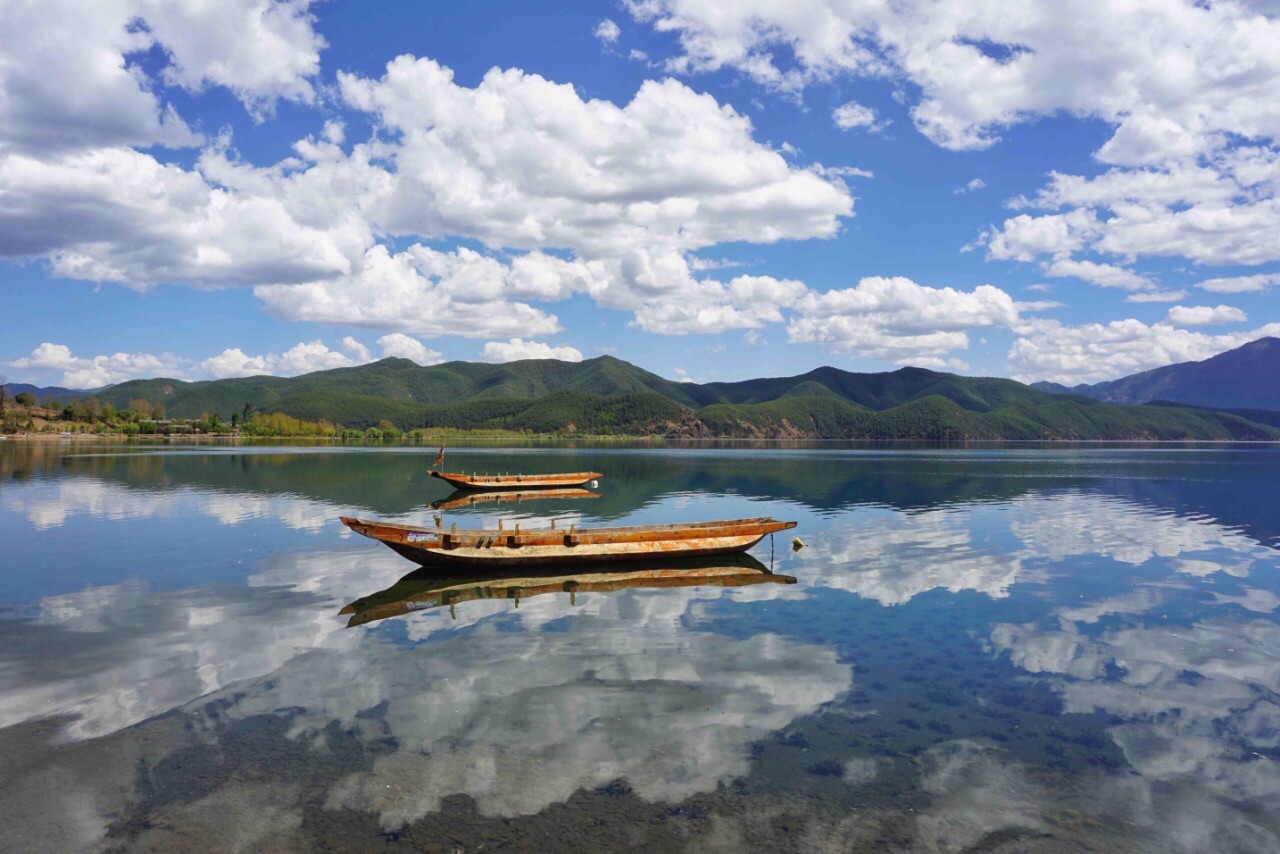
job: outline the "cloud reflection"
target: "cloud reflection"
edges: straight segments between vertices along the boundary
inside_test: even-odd
[[[1021,495],[1011,500],[911,512],[863,510],[831,523],[827,529],[808,538],[809,547],[798,554],[804,568],[795,570],[802,584],[846,590],[885,605],[900,605],[929,590],[973,591],[997,600],[1006,597],[1014,583],[1045,582],[1045,572],[1076,557],[1101,557],[1136,566],[1161,558],[1177,573],[1200,578],[1220,572],[1240,578],[1248,577],[1258,560],[1274,560],[1275,551],[1207,517],[1180,516],[1121,498],[1092,493],[1066,492]],[[1261,605],[1265,597],[1249,600]]]
[[[0,510],[23,516],[39,532],[63,527],[77,515],[113,522],[143,519],[181,518],[196,515],[208,517],[223,525],[237,525],[253,519],[265,519],[282,523],[292,529],[313,531],[336,521],[339,510],[337,505],[315,500],[241,492],[223,492],[183,487],[160,490],[141,489],[91,477],[74,477],[24,484],[23,489],[0,495]]]

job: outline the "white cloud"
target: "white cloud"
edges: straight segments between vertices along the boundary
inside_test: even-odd
[[[364,364],[373,360],[367,348],[351,337],[345,337],[341,343],[341,350],[332,350],[319,340],[298,344],[281,354],[247,355],[239,348],[230,348],[199,363],[195,372],[197,376],[216,379],[259,375],[292,376],[318,371]]]
[[[1248,319],[1246,314],[1238,308],[1224,305],[1219,305],[1215,307],[1205,306],[1175,306],[1169,309],[1164,323],[1176,326],[1211,325],[1227,323],[1244,322]]]
[[[443,354],[428,348],[418,340],[402,333],[390,333],[379,338],[377,343],[381,346],[383,358],[394,357],[408,359],[422,366],[428,366],[438,364],[444,361]]]
[[[910,108],[917,128],[937,144],[954,149],[984,148],[998,141],[1001,128],[1059,112],[1106,121],[1117,128],[1099,155],[1112,163],[1135,163],[1174,155],[1196,155],[1220,146],[1228,133],[1255,140],[1280,137],[1280,111],[1271,95],[1280,84],[1280,61],[1273,48],[1280,39],[1280,21],[1263,17],[1239,3],[1193,4],[1170,0],[1121,4],[1102,0],[1048,5],[1030,2],[980,6],[961,0],[856,5],[838,0],[766,0],[728,5],[707,0],[649,0],[627,3],[633,18],[678,35],[682,52],[666,63],[677,74],[733,68],[768,87],[789,92],[838,74],[905,78],[920,90],[920,100]]]
[[[1022,381],[1049,380],[1069,385],[1115,378],[1175,363],[1203,360],[1261,337],[1280,335],[1280,323],[1272,323],[1253,330],[1215,335],[1187,330],[1164,323],[1148,325],[1134,319],[1070,326],[1051,320],[1033,319],[1021,323],[1015,330],[1020,336],[1009,351],[1009,364],[1015,378]]]
[[[562,328],[556,317],[522,302],[508,301],[508,297],[560,299],[587,287],[604,274],[598,266],[579,261],[568,262],[536,252],[521,256],[509,265],[464,247],[445,253],[417,244],[394,256],[381,244],[369,249],[355,275],[303,284],[259,286],[253,291],[271,314],[284,319],[391,329],[431,336],[486,337],[523,334],[553,334]]]
[[[67,345],[45,342],[34,349],[30,355],[8,363],[11,367],[34,372],[58,372],[61,376],[60,385],[76,389],[91,389],[142,377],[183,377],[181,359],[169,354],[155,355],[139,353],[119,353],[86,358],[76,357]]]
[[[375,115],[382,124],[403,134],[403,143],[385,151],[396,163],[395,181],[379,220],[389,230],[432,237],[459,233],[507,248],[566,247],[586,257],[617,255],[636,244],[690,250],[732,240],[768,243],[783,239],[831,236],[851,210],[852,198],[840,182],[823,180],[810,170],[792,168],[780,154],[753,140],[749,119],[673,80],[644,82],[630,103],[621,108],[607,101],[583,101],[573,88],[516,70],[491,70],[474,89],[454,84],[451,71],[431,60],[402,57],[391,62],[380,81],[340,73],[341,92],[350,106]]]
[[[57,384],[72,388],[87,389],[143,378],[212,379],[261,375],[290,376],[322,370],[359,365],[374,361],[368,347],[348,335],[340,341],[337,349],[331,349],[320,340],[300,343],[280,354],[247,355],[241,348],[228,348],[213,356],[196,362],[169,354],[125,353],[87,357],[76,357],[68,345],[43,342],[28,356],[8,362],[8,366],[24,371],[33,382],[57,376]],[[404,355],[422,364],[436,364],[442,357],[405,335],[388,335],[379,340],[384,355]]]
[[[484,345],[481,357],[484,361],[500,363],[531,359],[552,359],[571,362],[581,362],[584,354],[572,346],[553,347],[545,343],[517,338],[513,338],[505,342],[491,341]]]
[[[1210,292],[1221,293],[1238,293],[1263,291],[1276,286],[1280,286],[1280,274],[1261,274],[1249,276],[1210,279],[1198,283],[1196,287]]]
[[[733,329],[758,329],[768,323],[783,321],[782,308],[794,306],[807,291],[803,283],[793,280],[780,280],[772,277],[743,275],[736,277],[726,284],[708,280],[695,281],[690,277],[685,285],[669,297],[649,300],[636,311],[635,325],[649,332],[662,334],[717,333]]]
[[[606,18],[601,20],[595,28],[593,32],[596,38],[606,45],[611,45],[617,42],[621,34],[621,29],[613,20]]]
[[[295,216],[294,203],[286,197],[286,185],[302,183],[303,177],[262,179],[269,192],[251,193],[212,186],[200,172],[161,163],[149,155],[121,147],[38,158],[19,154],[0,155],[0,257],[48,256],[54,276],[121,283],[138,288],[169,282],[211,287],[273,281],[299,281],[347,273],[368,232],[342,219],[324,223],[321,211]],[[298,198],[297,208],[309,200]]]
[[[890,278],[870,277],[862,279],[855,288],[806,294],[795,306],[800,316],[790,322],[788,329],[792,342],[824,343],[836,350],[854,350],[869,358],[896,360],[946,356],[949,351],[968,348],[966,329],[1011,326],[1019,320],[1014,301],[1007,293],[991,285],[980,285],[971,292],[930,288],[901,277]]]
[[[319,72],[319,53],[326,43],[313,29],[314,20],[308,9],[312,0],[247,0],[209,5],[194,3],[179,4],[155,1],[138,4],[143,22],[171,59],[163,74],[165,82],[195,92],[213,84],[230,90],[255,113],[270,109],[276,99],[312,102],[315,96],[311,80]]]
[[[1045,269],[1045,274],[1052,277],[1074,277],[1099,286],[1120,288],[1128,290],[1145,290],[1153,287],[1154,283],[1148,278],[1127,269],[1110,264],[1066,259],[1052,261]]]
[[[191,146],[201,141],[165,100],[164,84],[195,91],[211,86],[226,87],[259,115],[279,98],[310,102],[315,97],[311,80],[318,72],[323,39],[313,30],[308,1],[232,0],[221,3],[170,3],[159,0],[105,0],[89,4],[54,0],[42,3],[5,2],[0,39],[0,150],[44,153],[119,145]],[[164,63],[159,79],[147,78],[135,58],[155,48]]]
[[[1099,230],[1096,215],[1091,211],[1079,210],[1063,215],[1049,215],[1037,217],[1021,214],[1005,221],[1002,227],[984,236],[988,246],[988,257],[1001,260],[1033,261],[1042,254],[1063,258],[1084,247],[1087,240]]]
[[[1175,302],[1186,298],[1187,292],[1184,290],[1170,290],[1166,291],[1152,291],[1132,293],[1126,296],[1125,302],[1134,303]]]
[[[1280,88],[1280,21],[1275,6],[1154,0],[1127,3],[1093,0],[1072,4],[1019,3],[979,6],[960,0],[855,5],[837,0],[760,0],[728,7],[708,0],[648,0],[627,4],[634,18],[679,37],[680,53],[666,62],[678,74],[733,68],[768,87],[790,93],[837,75],[906,79],[921,95],[909,108],[917,128],[937,144],[952,149],[984,148],[996,143],[1003,128],[1047,115],[1066,114],[1108,123],[1114,133],[1094,154],[1117,168],[1095,178],[1056,174],[1033,204],[1056,211],[1038,217],[1015,217],[987,236],[992,257],[1030,261],[1045,253],[1063,261],[1082,248],[1114,256],[1127,265],[1143,257],[1184,257],[1203,264],[1257,264],[1280,259],[1280,246],[1273,237],[1280,229],[1280,104],[1271,94]]]
[[[375,213],[383,231],[428,237],[469,236],[495,248],[568,250],[587,263],[603,263],[611,275],[596,281],[590,296],[607,307],[633,311],[649,303],[679,301],[690,279],[685,253],[733,240],[760,243],[833,236],[852,209],[852,196],[838,176],[822,176],[815,168],[793,168],[779,152],[753,140],[749,119],[674,80],[647,81],[626,106],[582,100],[573,88],[515,70],[489,72],[474,89],[455,84],[450,70],[428,59],[400,58],[390,63],[380,81],[339,74],[344,99],[402,136],[400,143],[385,146],[384,155],[396,164],[388,192],[380,199]]]
[[[1032,291],[1044,293],[1049,293],[1052,289],[1051,285],[1043,283],[1038,283],[1036,284],[1028,285],[1026,289]]]
[[[1014,307],[1019,312],[1036,312],[1050,310],[1065,307],[1064,303],[1052,300],[1037,300],[1035,301],[1014,301]]]
[[[843,130],[858,128],[864,128],[872,133],[879,133],[890,123],[886,120],[879,120],[874,109],[853,101],[849,101],[837,107],[832,113],[832,117],[837,127]]]
[[[335,120],[293,146],[297,155],[264,168],[240,161],[225,135],[201,153],[194,169],[167,164],[134,149],[102,147],[73,153],[0,154],[0,257],[48,259],[55,276],[122,283],[140,289],[169,282],[202,287],[253,286],[268,311],[284,319],[361,325],[385,331],[494,338],[555,334],[557,318],[526,303],[584,293],[604,307],[636,312],[638,325],[649,328],[674,310],[678,317],[665,331],[691,331],[692,318],[711,316],[714,328],[747,328],[779,320],[778,305],[743,305],[738,295],[764,285],[693,278],[688,259],[692,252],[726,242],[771,242],[834,236],[854,203],[841,170],[793,166],[774,148],[755,141],[748,118],[672,80],[645,83],[627,105],[583,100],[573,89],[518,70],[492,71],[474,88],[456,85],[449,70],[432,61],[400,57],[379,81],[339,74],[341,97],[391,133],[344,149],[345,129]],[[377,241],[384,235],[429,240],[474,239],[510,261],[464,248],[438,250],[415,244],[394,253]],[[387,289],[376,301],[367,297],[374,286]]]
[[[956,194],[962,194],[984,188],[987,184],[980,178],[974,178],[961,187],[956,188],[953,192]]]
[[[1112,169],[1094,178],[1053,173],[1049,183],[1032,199],[1018,200],[1016,206],[1055,211],[1036,216],[1022,214],[1006,221],[1002,227],[984,235],[992,258],[1029,261],[1046,254],[1061,259],[1076,251],[1092,251],[1130,261],[1149,257],[1181,257],[1202,265],[1256,265],[1280,260],[1280,247],[1272,237],[1280,227],[1280,150],[1254,145],[1213,153],[1194,160],[1171,160],[1152,167]],[[1027,235],[1054,233],[1058,240],[1032,241]],[[1222,282],[1248,287],[1253,276]]]

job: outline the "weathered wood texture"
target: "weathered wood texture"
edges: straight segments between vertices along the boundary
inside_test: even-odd
[[[623,527],[519,529],[505,530],[412,527],[341,516],[343,523],[358,533],[380,541],[404,557],[426,566],[505,566],[599,561],[607,562],[744,552],[768,534],[796,527],[796,522],[784,522],[765,517],[735,520]]]
[[[501,475],[450,473],[431,471],[431,476],[442,479],[459,490],[484,490],[482,491],[580,487],[605,476],[597,472],[587,472],[544,474],[507,474]]]

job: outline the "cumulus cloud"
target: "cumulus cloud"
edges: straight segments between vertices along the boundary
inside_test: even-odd
[[[617,23],[610,19],[605,18],[598,23],[593,32],[596,38],[606,45],[611,45],[617,42],[621,34],[621,30]]]
[[[988,247],[988,257],[1001,260],[1033,261],[1044,254],[1064,258],[1085,246],[1087,241],[1099,228],[1096,215],[1092,211],[1081,210],[1062,215],[1049,215],[1034,217],[1022,213],[1006,221],[1001,228],[985,236]]]
[[[466,234],[496,246],[533,249],[556,245],[589,256],[652,243],[687,250],[731,240],[760,242],[834,235],[841,217],[851,213],[852,198],[842,184],[789,165],[779,152],[753,140],[750,119],[674,80],[645,82],[630,102],[621,107],[606,101],[583,101],[572,87],[514,69],[490,71],[474,89],[454,84],[452,71],[429,59],[398,58],[389,64],[379,80],[339,74],[344,101],[404,135],[402,143],[387,150],[397,165],[393,189],[385,203],[384,224],[393,231],[425,235]]]
[[[197,364],[195,374],[215,379],[260,375],[292,376],[317,371],[359,365],[373,360],[366,347],[351,337],[342,339],[340,351],[331,349],[319,340],[301,343],[282,353],[248,356],[240,348],[230,348]]]
[[[428,348],[420,341],[402,333],[390,333],[379,338],[377,342],[381,348],[383,357],[405,358],[424,366],[428,366],[438,364],[444,361],[443,354]]]
[[[1280,260],[1280,248],[1271,236],[1280,228],[1280,151],[1267,146],[1245,146],[1212,153],[1196,159],[1171,160],[1149,166],[1114,168],[1093,178],[1056,173],[1034,198],[1017,200],[1017,206],[1053,212],[1017,215],[982,237],[992,258],[1029,261],[1049,255],[1056,261],[1082,250],[1130,261],[1143,258],[1174,257],[1208,265],[1257,265]],[[1253,289],[1268,286],[1268,275],[1209,280],[1219,287]]]
[[[1141,290],[1153,287],[1154,283],[1146,277],[1124,268],[1109,264],[1078,260],[1060,259],[1049,264],[1045,270],[1046,275],[1053,277],[1074,277],[1102,287],[1112,287],[1130,290]]]
[[[731,240],[761,243],[832,236],[852,210],[852,196],[840,177],[792,166],[777,150],[753,140],[751,121],[736,111],[673,80],[645,82],[627,105],[583,100],[574,89],[519,70],[491,70],[474,89],[455,84],[452,72],[432,60],[400,57],[379,80],[339,74],[343,99],[400,135],[400,142],[386,147],[385,156],[396,165],[389,189],[377,206],[378,221],[385,231],[435,237],[461,234],[496,248],[569,251],[586,263],[602,263],[608,278],[596,278],[588,292],[601,305],[630,311],[661,301],[680,301],[691,276],[686,253]]]
[[[486,337],[523,334],[552,334],[562,329],[556,316],[509,298],[562,299],[607,277],[601,266],[579,261],[568,262],[539,253],[529,253],[508,264],[463,247],[447,253],[416,244],[394,255],[380,243],[367,251],[353,275],[295,285],[263,285],[253,291],[271,314],[285,319],[390,329],[430,336]]]
[[[1280,274],[1261,274],[1249,276],[1208,279],[1197,284],[1196,287],[1213,293],[1231,293],[1260,292],[1276,286],[1280,286]]]
[[[836,350],[854,350],[869,358],[896,360],[917,360],[927,357],[943,358],[952,350],[968,348],[967,329],[1012,326],[1019,318],[1014,302],[1007,293],[991,285],[980,285],[971,292],[923,286],[905,278],[867,277],[854,288],[807,294],[795,304],[798,315],[787,327],[792,341],[825,344]]]
[[[1248,321],[1247,315],[1240,309],[1225,305],[1219,305],[1215,307],[1205,306],[1175,306],[1169,309],[1164,322],[1176,326],[1210,325]]]
[[[404,333],[498,338],[553,334],[561,328],[556,317],[528,304],[585,293],[601,305],[635,313],[645,329],[688,295],[683,317],[712,316],[715,328],[748,328],[778,320],[782,303],[760,307],[740,303],[737,296],[765,285],[694,277],[689,258],[698,250],[736,240],[761,243],[834,236],[854,205],[841,170],[793,166],[772,146],[755,141],[749,118],[673,80],[645,82],[628,104],[583,100],[574,89],[516,69],[491,71],[475,88],[455,84],[450,70],[430,60],[403,57],[391,62],[380,80],[340,73],[337,95],[350,107],[367,113],[382,133],[344,149],[345,129],[334,119],[293,146],[296,155],[263,167],[241,161],[225,134],[206,147],[192,167],[170,164],[122,144],[78,150],[0,153],[0,257],[45,258],[55,276],[120,283],[140,289],[171,282],[202,287],[252,286],[268,311],[284,319],[359,325]],[[234,85],[231,71],[214,71],[211,62],[175,65],[172,72],[193,87],[200,81]],[[419,242],[395,251],[378,241],[387,238],[479,241],[485,249],[432,249]],[[244,83],[245,93],[270,93],[271,86]],[[292,21],[309,21],[302,4],[294,4]],[[386,288],[377,301],[366,298],[374,287]]]
[[[636,312],[635,325],[649,332],[663,334],[716,333],[732,329],[758,329],[768,323],[783,321],[782,308],[795,306],[807,290],[803,283],[795,280],[782,280],[767,276],[742,275],[727,283],[689,278],[679,290],[679,297],[656,298],[646,301]]]
[[[302,178],[261,179],[267,192],[252,193],[214,186],[199,172],[161,163],[150,155],[123,147],[53,156],[0,155],[0,257],[47,256],[54,276],[125,284],[140,289],[164,282],[210,287],[284,281],[301,281],[347,273],[367,233],[342,221],[323,222],[320,211],[296,218],[282,186],[302,182]]]
[[[958,195],[984,188],[987,183],[980,178],[974,178],[962,186],[955,189],[954,193]]]
[[[627,5],[635,19],[677,35],[681,50],[666,66],[679,74],[732,68],[773,89],[794,93],[808,84],[841,75],[906,78],[921,94],[909,107],[917,129],[940,146],[953,149],[985,148],[997,142],[1003,128],[1042,116],[1063,113],[1108,122],[1113,133],[1094,155],[1117,168],[1095,179],[1056,174],[1034,204],[1057,210],[1037,217],[1014,217],[989,236],[992,257],[1030,260],[1043,253],[1060,260],[1085,247],[1129,262],[1147,256],[1183,257],[1207,264],[1256,264],[1279,259],[1280,201],[1277,197],[1280,113],[1270,93],[1280,87],[1280,60],[1271,46],[1280,40],[1280,18],[1274,5],[1156,0],[1127,5],[1101,0],[1051,8],[1031,3],[976,8],[963,0],[854,5],[834,0],[804,0],[801,11],[792,3],[770,0],[726,8],[706,0],[648,0]],[[1083,221],[1063,234],[1063,217],[1074,213]]]
[[[279,98],[308,102],[314,99],[313,82],[324,41],[314,30],[308,0],[233,0],[220,4],[167,3],[156,0],[114,0],[89,5],[57,0],[46,3],[6,3],[0,36],[0,150],[42,153],[124,145],[181,147],[199,144],[200,140],[165,99],[164,85],[198,91],[210,86],[226,87],[259,116]],[[149,50],[164,58],[159,78],[147,78],[134,59]]]
[[[504,342],[491,341],[484,345],[481,357],[484,361],[499,363],[530,359],[552,359],[570,362],[581,362],[584,355],[576,348],[569,346],[553,347],[545,343],[517,338]]]
[[[832,117],[837,127],[843,130],[858,128],[864,128],[871,133],[879,133],[890,123],[886,120],[878,119],[876,111],[871,108],[853,101],[849,101],[837,107],[832,113]]]
[[[1271,93],[1280,83],[1280,61],[1271,47],[1280,39],[1280,23],[1238,3],[1191,4],[1170,0],[1125,5],[1099,0],[1069,6],[1033,4],[979,7],[961,0],[854,5],[837,0],[765,1],[728,6],[703,0],[648,0],[627,4],[633,18],[678,36],[681,52],[666,62],[678,74],[733,68],[767,87],[792,92],[839,74],[879,77],[903,75],[921,94],[910,109],[917,128],[937,144],[954,149],[984,148],[996,142],[1003,127],[1060,112],[1108,121],[1117,128],[1099,155],[1115,163],[1137,163],[1174,154],[1195,155],[1219,146],[1228,133],[1255,140],[1280,136],[1280,109],[1271,108]]]
[[[8,362],[9,367],[24,371],[32,382],[55,376],[59,385],[80,389],[91,389],[135,379],[163,377],[186,380],[211,379],[262,375],[289,376],[368,363],[374,359],[369,349],[353,337],[347,335],[334,350],[319,339],[300,343],[283,352],[252,355],[238,347],[228,348],[213,356],[200,360],[181,358],[170,354],[124,353],[86,357],[75,356],[68,345],[44,342],[28,356]],[[384,356],[401,355],[423,364],[435,364],[442,361],[442,356],[406,335],[392,334],[378,340]]]
[[[156,355],[124,352],[87,358],[74,356],[70,348],[62,344],[43,342],[28,356],[9,362],[10,367],[33,372],[38,376],[43,372],[55,372],[61,375],[61,385],[78,389],[92,389],[136,378],[166,376],[178,378],[182,376],[181,359],[169,354]]]
[[[1009,363],[1015,378],[1023,381],[1048,380],[1070,385],[1115,378],[1175,363],[1203,360],[1261,337],[1280,335],[1280,323],[1268,324],[1253,330],[1214,335],[1184,329],[1165,323],[1148,325],[1134,319],[1070,326],[1048,319],[1033,319],[1021,323],[1015,330],[1020,336],[1009,351]]]

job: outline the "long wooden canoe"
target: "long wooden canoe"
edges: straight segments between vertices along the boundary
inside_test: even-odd
[[[444,480],[456,489],[492,491],[497,490],[521,490],[581,487],[604,476],[597,472],[587,472],[544,474],[509,474],[499,475],[450,473],[431,471],[431,476]]]
[[[580,488],[550,489],[534,489],[527,491],[476,492],[465,490],[458,490],[443,499],[431,502],[430,506],[435,509],[445,510],[471,506],[489,502],[520,502],[526,500],[557,499],[568,500],[596,498],[602,497],[600,493]]]
[[[586,567],[568,574],[563,569],[530,567],[517,576],[478,575],[445,577],[425,569],[414,570],[387,589],[359,599],[341,609],[340,614],[351,615],[348,628],[392,617],[447,606],[455,617],[454,607],[464,602],[485,599],[509,599],[518,608],[521,600],[552,593],[568,593],[571,604],[576,604],[576,595],[582,593],[603,593],[636,588],[658,589],[709,585],[723,587],[746,586],[765,583],[794,584],[797,580],[792,576],[774,574],[751,555],[732,555],[711,558],[664,562],[658,566],[634,570],[609,570],[605,567]]]
[[[381,541],[397,553],[423,566],[464,567],[475,568],[591,562],[608,562],[724,554],[745,551],[770,533],[794,528],[797,523],[779,521],[767,517],[682,524],[589,528],[566,528],[520,529],[505,530],[414,527],[340,516],[342,522],[357,533]]]

